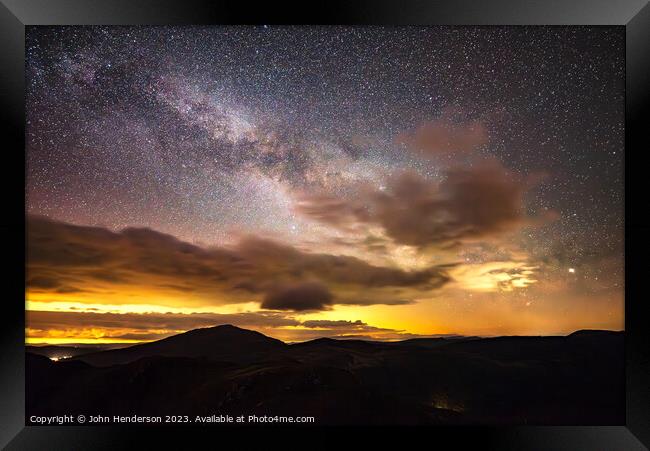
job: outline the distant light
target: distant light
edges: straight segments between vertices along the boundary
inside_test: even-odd
[[[57,362],[61,360],[68,359],[72,357],[71,355],[66,355],[62,356],[50,357],[50,360]]]
[[[575,273],[575,269],[574,268],[570,268],[568,269],[569,273]]]

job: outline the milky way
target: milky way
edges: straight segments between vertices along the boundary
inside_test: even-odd
[[[558,316],[596,304],[602,318],[592,324],[622,327],[624,108],[624,32],[607,27],[256,27],[29,27],[27,34],[27,213],[60,222],[102,227],[115,232],[128,227],[145,227],[203,247],[233,246],[249,235],[292,245],[304,252],[353,256],[375,265],[411,270],[442,267],[455,290],[442,297],[456,315],[482,309],[470,297],[496,291],[499,299],[535,309],[550,323]],[[485,213],[470,205],[476,198],[475,189]],[[569,326],[554,328],[544,322],[543,331],[560,331]],[[254,299],[262,308],[272,303]]]

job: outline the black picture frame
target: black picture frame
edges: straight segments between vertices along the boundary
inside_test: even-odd
[[[223,427],[133,427],[25,426],[24,405],[24,337],[25,317],[24,294],[25,222],[24,95],[25,27],[31,25],[300,24],[418,25],[604,25],[625,27],[626,37],[625,262],[626,266],[626,426],[596,427],[459,427],[410,429],[397,433],[391,428],[374,429],[372,434],[402,444],[405,438],[421,435],[433,444],[453,443],[455,448],[469,445],[475,448],[499,449],[634,450],[650,446],[650,342],[645,324],[647,320],[644,286],[650,240],[650,223],[643,213],[647,203],[644,195],[648,177],[644,177],[643,155],[650,147],[644,119],[647,115],[650,89],[650,7],[646,0],[546,0],[492,0],[485,2],[470,0],[423,1],[415,0],[314,1],[301,5],[268,3],[257,5],[245,1],[171,0],[0,0],[0,91],[4,149],[2,171],[4,213],[0,222],[4,244],[6,268],[2,273],[4,291],[0,333],[0,446],[15,450],[34,449],[114,449],[129,448],[143,442],[151,449],[155,443],[186,450],[195,439],[206,440],[214,446],[225,446],[223,435],[232,431],[242,447],[249,441],[277,437],[290,446],[300,446],[293,434],[307,432],[305,445],[332,440],[339,445],[351,444],[337,440],[341,429],[322,432],[317,426],[288,431],[280,427],[264,428],[248,433]],[[346,429],[347,436],[365,442],[370,434],[352,434]]]

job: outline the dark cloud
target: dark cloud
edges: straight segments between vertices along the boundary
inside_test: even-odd
[[[115,283],[119,283],[126,282],[128,279],[116,271],[107,270],[103,271],[99,270],[97,271],[92,271],[88,273],[89,276],[96,279],[107,282]]]
[[[500,234],[530,222],[524,211],[523,196],[529,185],[528,180],[513,175],[499,164],[492,161],[481,161],[470,167],[449,169],[439,181],[432,181],[410,172],[405,172],[393,179],[386,189],[361,193],[356,199],[346,201],[321,195],[302,198],[297,202],[296,211],[313,219],[343,228],[365,227],[369,224],[381,226],[389,237],[398,243],[420,247],[433,246],[447,246]]]
[[[266,296],[261,304],[262,308],[274,310],[285,310],[300,311],[321,310],[326,309],[333,302],[333,296],[326,286],[317,282],[303,282],[299,283],[280,287],[269,292]]]
[[[37,275],[28,274],[27,281],[27,286],[28,286],[36,290],[53,291],[57,293],[77,293],[85,291],[69,284],[68,278],[64,277],[59,277],[55,272],[51,277],[46,270],[39,270]]]
[[[443,268],[434,267],[419,271],[405,271],[398,269],[371,265],[362,260],[353,257],[303,252],[293,247],[272,241],[253,237],[249,237],[242,240],[237,249],[239,255],[261,267],[267,268],[273,266],[278,273],[292,276],[296,280],[307,280],[316,279],[337,284],[350,285],[357,285],[368,288],[393,287],[411,287],[421,289],[428,289],[439,288],[449,280]]]
[[[234,248],[204,248],[181,241],[170,235],[143,228],[129,228],[117,233],[103,228],[80,226],[54,221],[41,217],[28,217],[28,287],[34,291],[51,291],[56,288],[67,287],[89,291],[136,287],[160,289],[193,294],[192,299],[199,299],[202,304],[221,304],[256,301],[284,305],[274,297],[275,290],[282,286],[299,286],[308,282],[325,285],[339,304],[397,304],[410,302],[409,292],[439,288],[449,280],[445,268],[434,267],[419,271],[408,271],[371,265],[357,258],[305,252],[284,244],[251,236],[245,238]],[[315,305],[326,306],[333,298],[320,295]]]
[[[75,328],[130,329],[143,333],[149,330],[158,330],[181,331],[223,324],[231,324],[243,327],[277,327],[296,326],[301,323],[294,319],[275,312],[259,312],[226,314],[212,313],[191,313],[187,314],[171,313],[110,313],[88,312],[38,311],[27,310],[27,325],[31,328],[46,330],[55,330]]]
[[[28,280],[28,285],[35,288],[42,288],[46,289],[55,288],[59,288],[60,284],[58,280],[48,277],[43,276],[41,277],[33,277]]]

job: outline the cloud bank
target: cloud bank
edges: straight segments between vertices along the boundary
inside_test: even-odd
[[[116,232],[104,228],[73,225],[39,217],[28,217],[27,286],[29,291],[55,295],[76,293],[91,296],[95,299],[123,294],[129,298],[119,302],[148,303],[147,299],[170,293],[177,297],[181,296],[183,305],[219,305],[248,302],[260,302],[265,308],[281,310],[312,310],[325,309],[335,304],[353,304],[358,305],[410,303],[420,293],[438,289],[450,280],[446,268],[434,266],[420,271],[406,271],[395,268],[375,266],[353,257],[311,253],[281,243],[249,236],[232,248],[217,247],[205,248],[181,241],[172,236],[144,228],[129,228]],[[137,293],[143,293],[142,301],[138,300]]]

